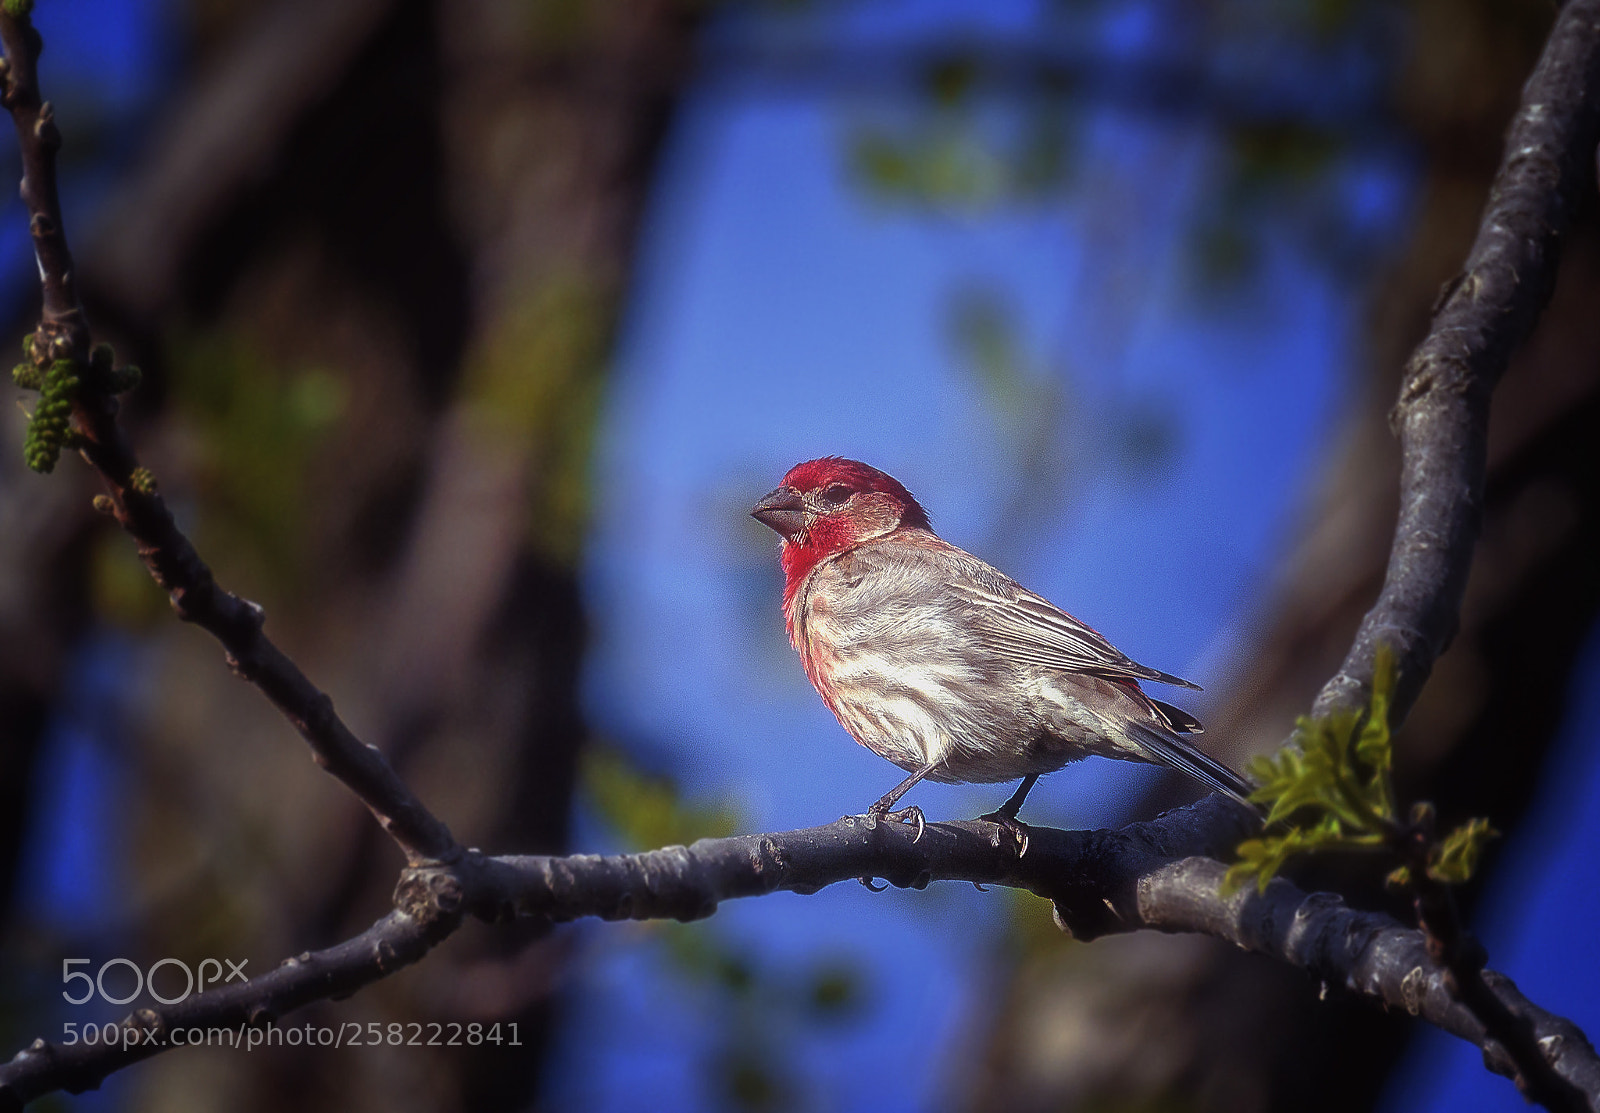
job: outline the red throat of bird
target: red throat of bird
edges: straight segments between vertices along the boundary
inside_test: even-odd
[[[817,519],[798,541],[784,539],[781,544],[780,562],[785,576],[783,609],[791,642],[796,644],[794,618],[799,590],[808,575],[817,564],[829,557],[853,547],[860,540],[856,523],[844,516],[830,516]]]

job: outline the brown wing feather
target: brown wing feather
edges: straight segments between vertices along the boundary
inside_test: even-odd
[[[1083,672],[1111,679],[1148,680],[1199,690],[1200,685],[1134,661],[1111,644],[1103,635],[969,554],[952,546],[953,551],[970,564],[962,580],[949,584],[949,590],[964,596],[971,605],[972,631],[989,646],[1020,661],[1044,667]]]

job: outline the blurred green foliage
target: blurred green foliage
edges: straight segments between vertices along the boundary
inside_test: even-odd
[[[714,1028],[713,1049],[705,1067],[724,1108],[761,1113],[805,1106],[806,1082],[794,1072],[787,1049],[788,1035],[796,1026],[845,1023],[861,1013],[868,1003],[862,972],[854,962],[839,956],[811,959],[802,970],[786,969],[758,956],[755,948],[726,937],[713,920],[687,924],[653,922],[644,928],[659,942],[675,973],[706,993]],[[642,772],[620,749],[593,743],[584,750],[582,789],[598,814],[631,849],[644,850],[731,835],[742,826],[739,815],[728,803],[687,804],[670,779]]]
[[[632,849],[643,850],[675,845],[687,845],[698,839],[731,836],[739,827],[737,811],[726,803],[696,805],[685,803],[671,779],[647,774],[618,749],[599,743],[590,743],[582,753],[581,785],[599,816]]]
[[[591,0],[530,0],[524,5],[525,31],[529,40],[547,51],[580,46],[593,34],[599,6]]]
[[[1235,50],[1235,63],[1221,83],[1205,64],[1208,48],[1200,45],[1192,56],[1080,59],[1079,43],[1114,16],[1113,5],[1093,0],[1064,0],[1046,9],[1031,42],[1013,58],[977,47],[935,50],[916,68],[911,97],[851,129],[845,145],[847,164],[864,190],[882,199],[937,208],[986,209],[998,206],[1067,200],[1079,185],[1119,171],[1094,165],[1083,122],[1099,109],[1117,107],[1140,81],[1140,66],[1161,89],[1146,108],[1133,93],[1134,107],[1157,125],[1195,113],[1215,119],[1215,151],[1186,234],[1194,295],[1211,296],[1235,291],[1257,274],[1269,243],[1295,241],[1307,256],[1345,274],[1364,274],[1373,254],[1391,246],[1385,238],[1375,239],[1338,181],[1340,171],[1388,137],[1374,133],[1374,97],[1343,89],[1306,106],[1276,103],[1283,76],[1256,59],[1289,56],[1328,70],[1330,84],[1343,79],[1344,72],[1390,37],[1381,32],[1394,17],[1385,4],[1356,0],[1292,0],[1280,3],[1223,3],[1202,22]]]
[[[978,208],[1049,197],[1068,182],[1071,172],[1071,133],[1063,91],[1047,83],[1039,87],[1038,95],[1001,105],[983,96],[986,78],[977,55],[969,51],[948,51],[935,54],[920,67],[917,85],[921,95],[919,109],[892,122],[857,123],[846,144],[847,162],[860,184],[883,199],[941,207]]]
[[[1014,453],[1017,474],[1030,486],[1046,483],[1058,489],[1070,481],[1062,455],[1064,441],[1093,441],[1097,459],[1111,460],[1135,473],[1146,474],[1170,463],[1177,451],[1182,428],[1178,416],[1164,399],[1118,398],[1115,405],[1100,406],[1092,422],[1073,410],[1064,377],[1026,352],[1011,302],[990,285],[973,285],[958,290],[949,301],[945,320],[950,342],[962,367],[972,372],[1000,423],[1001,441]],[[1071,430],[1075,417],[1082,428]]]
[[[937,207],[981,209],[1019,200],[1041,200],[1066,182],[1071,168],[1068,130],[1061,112],[1042,109],[1033,114],[1020,134],[1010,138],[998,137],[962,112],[950,111],[902,128],[858,123],[849,137],[846,150],[849,166],[863,186],[882,199],[913,202]]]
[[[131,551],[127,539],[119,529],[105,528],[97,533],[90,552],[88,574],[90,592],[95,613],[104,619],[129,629],[140,629],[170,621],[170,611],[166,596],[142,563]]]
[[[1322,236],[1338,236],[1337,231],[1319,226],[1330,210],[1316,195],[1346,153],[1343,143],[1329,130],[1293,121],[1238,124],[1228,130],[1216,186],[1206,197],[1190,234],[1190,252],[1198,290],[1232,290],[1256,273],[1268,241],[1285,228],[1295,227],[1315,247]],[[1314,250],[1311,257],[1332,260],[1338,256],[1331,250]]]
[[[463,387],[474,408],[479,436],[511,439],[530,453],[532,471],[527,521],[532,544],[545,555],[563,564],[575,564],[587,529],[589,504],[589,462],[604,390],[604,372],[616,306],[613,285],[577,270],[550,275],[521,297],[467,371]]]
[[[951,300],[948,317],[951,342],[966,364],[974,370],[991,401],[1006,412],[1020,412],[1031,408],[1036,390],[1025,374],[1025,360],[1017,333],[1018,328],[1007,302],[989,287],[974,287],[961,292]]]
[[[177,337],[170,345],[168,366],[175,406],[193,440],[192,473],[200,499],[199,546],[264,591],[283,596],[301,572],[305,556],[307,488],[314,479],[318,448],[333,434],[346,408],[347,392],[343,378],[331,369],[316,366],[286,367],[267,357],[260,346],[241,334],[220,331]]]
[[[1063,948],[1076,945],[1076,941],[1057,926],[1054,920],[1053,902],[1026,889],[1001,887],[999,891],[1007,905],[1012,929],[1009,933],[1009,941],[1022,958],[1033,958],[1055,954]]]

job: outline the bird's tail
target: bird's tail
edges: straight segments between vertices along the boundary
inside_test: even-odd
[[[1134,722],[1128,724],[1134,736],[1133,740],[1154,760],[1190,775],[1215,790],[1233,798],[1253,809],[1258,807],[1248,799],[1255,788],[1223,763],[1173,735]]]

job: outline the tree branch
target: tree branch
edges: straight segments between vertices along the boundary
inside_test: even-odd
[[[1383,589],[1365,618],[1340,669],[1321,689],[1312,712],[1314,716],[1369,705],[1378,653],[1386,645],[1397,656],[1398,680],[1389,718],[1397,729],[1455,634],[1481,523],[1491,395],[1513,352],[1530,334],[1554,287],[1562,236],[1593,187],[1592,168],[1600,127],[1600,1],[1574,0],[1562,9],[1524,90],[1473,246],[1462,271],[1441,293],[1429,332],[1408,361],[1391,423],[1403,444],[1399,514]],[[1483,967],[1483,953],[1461,924],[1452,897],[1419,873],[1419,912],[1431,953],[1445,965],[1446,982],[1489,1039],[1524,1095],[1552,1109],[1583,1109],[1583,1098],[1560,1076],[1525,1017],[1501,998]]]
[[[1200,932],[1226,939],[1243,948],[1288,962],[1329,985],[1400,1008],[1482,1048],[1487,1067],[1514,1079],[1550,1074],[1560,1085],[1547,1084],[1537,1099],[1549,1107],[1600,1111],[1600,1058],[1578,1025],[1529,1003],[1508,976],[1485,970],[1478,981],[1493,1004],[1464,1003],[1452,971],[1436,958],[1424,932],[1406,927],[1384,914],[1353,911],[1335,893],[1305,893],[1281,878],[1270,883],[1263,894],[1249,888],[1228,898],[1218,895],[1226,866],[1207,858],[1191,858],[1149,872],[1138,880],[1140,926],[1166,931]],[[1525,1057],[1507,1048],[1480,1019],[1489,1010],[1502,1011],[1527,1028],[1542,1071],[1530,1071]]]
[[[919,840],[913,827],[852,817],[811,829],[709,840],[632,855],[488,858],[470,852],[453,864],[409,868],[401,875],[394,912],[359,936],[328,950],[302,956],[247,984],[207,991],[176,1006],[135,1012],[123,1021],[127,1044],[57,1047],[39,1042],[0,1068],[0,1101],[24,1102],[54,1089],[90,1089],[115,1070],[170,1047],[174,1029],[262,1027],[309,1001],[350,993],[418,959],[470,914],[490,921],[516,915],[564,921],[580,918],[693,920],[711,915],[722,901],[783,891],[810,893],[837,882],[875,875],[903,888],[923,888],[935,880],[989,883],[1028,889],[1055,902],[1058,923],[1081,939],[1142,929],[1210,934],[1302,969],[1325,984],[1410,1012],[1483,1048],[1490,1067],[1512,1075],[1517,1066],[1450,989],[1448,971],[1430,955],[1423,934],[1381,914],[1354,912],[1332,893],[1306,894],[1284,880],[1226,897],[1218,896],[1225,867],[1213,860],[1253,827],[1251,815],[1214,795],[1153,820],[1114,830],[1075,832],[1033,827],[1029,851],[1021,859],[993,825],[980,821],[928,824]],[[1555,1073],[1587,1096],[1588,1107],[1600,1110],[1600,1058],[1576,1025],[1530,1004],[1507,978],[1491,973],[1485,983],[1505,1008],[1529,1024]]]
[[[258,687],[311,746],[315,761],[354,792],[414,863],[451,858],[460,852],[445,824],[432,815],[375,748],[360,741],[336,714],[329,696],[317,689],[263,631],[264,613],[259,606],[220,587],[155,490],[118,425],[116,399],[90,378],[74,397],[73,413],[81,455],[104,479],[115,519],[138,542],[138,553],[182,620],[202,626],[222,643],[232,670]],[[61,142],[49,103],[41,101],[36,77],[41,40],[29,20],[0,13],[0,39],[5,55],[0,101],[12,113],[24,167],[21,194],[28,209],[43,291],[43,308],[32,346],[44,358],[89,363],[89,328],[76,289],[72,259],[64,234],[56,182],[56,152]]]
[[[1478,234],[1462,272],[1442,291],[1429,332],[1410,358],[1391,422],[1402,443],[1400,510],[1384,586],[1338,672],[1323,687],[1313,707],[1315,716],[1368,705],[1378,647],[1388,645],[1395,653],[1400,674],[1390,722],[1398,728],[1458,627],[1460,608],[1481,523],[1490,395],[1514,351],[1532,330],[1554,287],[1561,239],[1583,199],[1594,191],[1593,169],[1600,122],[1600,0],[1572,0],[1560,12],[1514,118]]]
[[[396,910],[363,933],[333,947],[284,960],[276,970],[247,982],[208,990],[173,1005],[133,1011],[122,1020],[120,1037],[95,1043],[52,1044],[39,1038],[0,1067],[0,1113],[8,1113],[43,1095],[62,1089],[73,1094],[95,1089],[111,1073],[170,1049],[196,1043],[195,1032],[218,1029],[239,1031],[264,1028],[284,1014],[316,1001],[343,997],[414,962],[454,930],[459,918],[445,915],[429,920]],[[242,1040],[227,1046],[245,1046]]]

